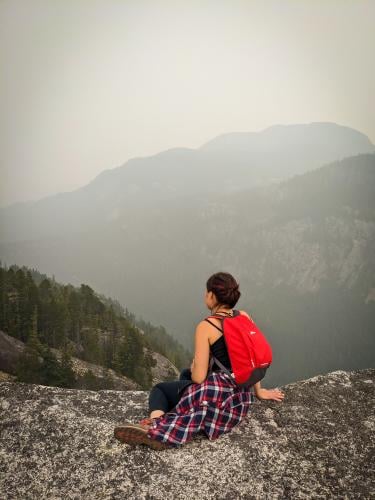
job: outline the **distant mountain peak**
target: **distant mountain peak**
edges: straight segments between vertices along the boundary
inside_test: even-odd
[[[214,138],[203,144],[199,149],[206,150],[234,149],[239,147],[248,149],[251,152],[260,148],[264,150],[277,146],[282,149],[294,143],[297,148],[303,146],[307,143],[315,146],[323,142],[333,142],[335,146],[345,144],[348,140],[351,146],[356,145],[363,153],[363,147],[369,152],[375,151],[375,146],[365,134],[351,127],[338,124],[334,122],[311,122],[309,123],[285,124],[275,124],[267,127],[259,131],[243,132],[234,132],[221,134]]]

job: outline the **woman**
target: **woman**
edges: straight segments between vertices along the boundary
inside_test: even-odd
[[[250,388],[240,388],[229,375],[214,363],[210,371],[209,366],[211,352],[227,368],[231,371],[231,366],[219,319],[210,317],[210,322],[203,320],[198,324],[195,333],[195,353],[190,369],[182,369],[179,380],[157,383],[150,392],[149,399],[150,417],[142,419],[138,424],[126,423],[115,428],[114,434],[117,439],[129,444],[145,444],[155,449],[178,447],[191,440],[197,432],[202,432],[211,440],[217,439],[222,434],[228,432],[247,415],[250,405],[256,399],[272,399],[280,402],[284,397],[284,393],[277,389],[266,389],[261,387],[259,382]],[[238,284],[231,274],[218,271],[207,280],[204,301],[211,314],[231,317],[235,314],[243,314],[251,318],[246,312],[233,309],[241,295]]]

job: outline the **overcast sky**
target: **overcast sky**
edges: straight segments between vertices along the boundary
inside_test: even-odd
[[[133,157],[151,155],[172,147],[197,147],[220,133],[258,131],[275,124],[307,123],[315,121],[330,121],[355,128],[364,133],[375,143],[374,93],[375,89],[375,2],[356,0],[259,0],[135,1],[0,0],[0,106],[1,205],[36,199],[62,191],[70,191],[87,183],[103,170],[116,167]]]

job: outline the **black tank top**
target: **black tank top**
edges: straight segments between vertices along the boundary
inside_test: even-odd
[[[220,336],[211,346],[210,344],[210,349],[212,353],[224,366],[230,370],[232,370],[229,357],[226,346],[225,341],[223,336]],[[212,369],[212,371],[217,371],[222,369],[214,362]]]

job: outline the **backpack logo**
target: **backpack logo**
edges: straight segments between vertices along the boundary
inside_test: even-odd
[[[257,331],[251,331],[248,333],[253,334],[257,333],[255,332]]]

